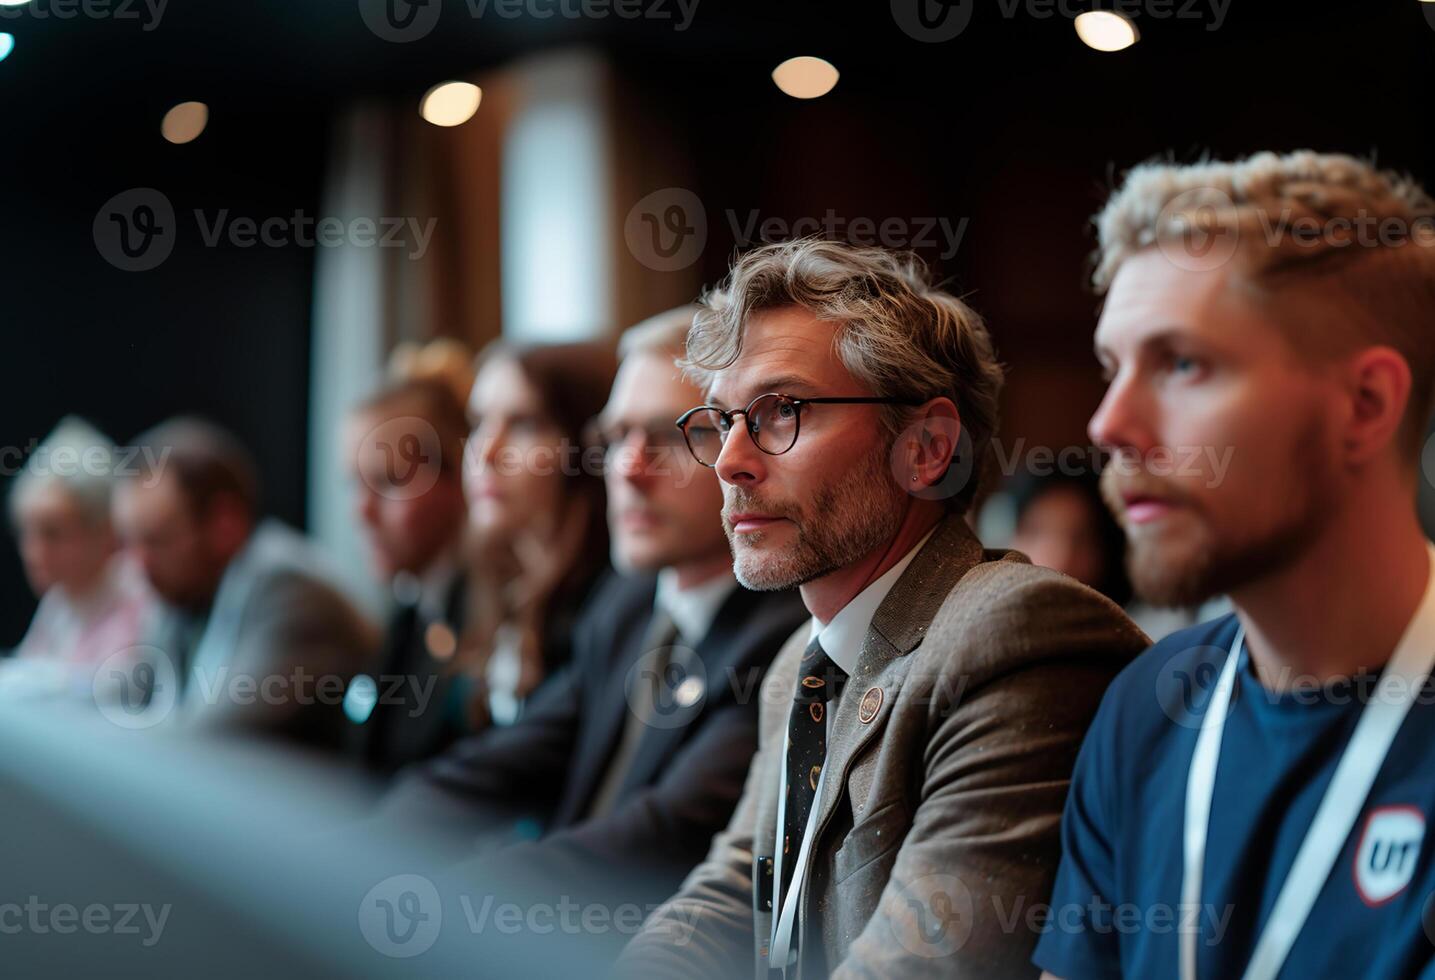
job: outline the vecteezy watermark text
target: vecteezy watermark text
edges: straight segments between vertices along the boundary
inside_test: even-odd
[[[466,14],[475,21],[490,17],[506,20],[544,21],[553,19],[572,20],[647,20],[673,23],[673,31],[682,32],[690,26],[696,13],[700,0],[465,0]],[[361,18],[370,31],[381,40],[396,43],[405,43],[422,39],[432,32],[442,15],[443,7],[441,0],[358,0]]]
[[[995,13],[1006,21],[1025,16],[1034,20],[1046,20],[1057,17],[1073,21],[1081,14],[1097,10],[1119,14],[1138,25],[1143,19],[1199,22],[1207,32],[1219,31],[1226,18],[1232,0],[1097,0],[1093,3],[1088,0],[997,0]],[[922,43],[943,43],[954,39],[965,32],[970,25],[977,5],[976,0],[889,0],[891,16],[900,30],[909,37]],[[983,5],[984,16],[993,12]]]
[[[407,258],[417,261],[425,257],[438,219],[395,216],[317,217],[299,209],[288,215],[255,216],[234,214],[227,208],[212,210],[194,209],[192,215],[201,243],[211,248],[224,244],[237,248],[338,247],[405,249]],[[179,236],[181,223],[168,196],[152,188],[134,188],[111,197],[97,212],[91,228],[98,252],[108,263],[125,271],[146,271],[157,267],[169,257]]]
[[[151,486],[162,474],[164,465],[172,451],[172,447],[132,446],[109,448],[98,446],[85,447],[66,445],[47,447],[33,436],[25,446],[0,446],[0,477],[14,477],[25,471],[37,477],[77,477],[135,477],[148,474],[147,486]]]
[[[154,947],[160,940],[172,908],[170,902],[157,907],[147,903],[91,903],[80,907],[70,903],[48,903],[31,894],[23,904],[16,902],[0,903],[0,935],[66,935],[81,932],[94,935],[105,934],[142,936],[139,943],[146,948]]]
[[[722,212],[734,243],[740,249],[812,236],[860,245],[932,251],[943,261],[956,255],[967,233],[970,219],[941,216],[845,216],[830,208],[819,215],[788,217],[763,214],[760,209],[727,208]],[[692,266],[701,257],[708,238],[708,212],[700,198],[688,188],[670,187],[648,193],[630,208],[624,223],[624,238],[631,254],[644,266],[655,271],[674,271]]]
[[[150,32],[158,28],[169,0],[29,0],[29,2],[13,6],[0,6],[0,20],[27,18],[43,21],[51,19],[60,20],[84,19],[91,20],[140,21],[143,32]]]
[[[628,902],[611,904],[578,900],[564,893],[554,902],[521,903],[499,899],[491,893],[477,897],[461,892],[456,898],[462,911],[462,924],[468,935],[596,935],[615,934],[634,936],[657,906]],[[360,903],[358,918],[361,933],[372,948],[386,956],[405,959],[423,953],[435,943],[445,920],[444,898],[432,880],[419,874],[396,874],[370,888]],[[695,913],[675,912],[666,923],[675,944],[684,945],[693,934]]]

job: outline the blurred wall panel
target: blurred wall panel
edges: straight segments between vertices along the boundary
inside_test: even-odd
[[[608,231],[613,220],[610,214],[609,89],[607,64],[597,55],[578,51],[539,56],[513,68],[516,101],[503,148],[502,167],[503,321],[505,334],[523,340],[563,341],[597,336],[613,330],[614,294]]]

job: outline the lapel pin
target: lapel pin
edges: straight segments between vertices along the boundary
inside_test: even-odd
[[[875,719],[881,707],[883,699],[883,692],[881,688],[874,686],[866,691],[859,705],[859,719],[862,724],[869,724]]]
[[[692,707],[704,696],[705,686],[702,680],[695,676],[690,675],[678,685],[673,694],[674,701],[681,707],[685,708]]]

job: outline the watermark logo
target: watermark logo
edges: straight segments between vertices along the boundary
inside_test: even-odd
[[[159,724],[169,717],[178,701],[179,687],[177,674],[169,655],[155,646],[137,645],[120,650],[106,658],[95,671],[92,682],[92,695],[101,715],[116,726],[133,730],[146,729]]]
[[[367,487],[378,495],[395,500],[411,500],[425,495],[437,484],[442,467],[442,447],[437,431],[427,420],[417,417],[400,417],[387,420],[365,434],[357,449],[356,458],[363,461],[359,467],[359,475]]]
[[[630,209],[624,223],[624,237],[630,252],[641,264],[654,271],[671,272],[689,267],[700,257],[706,244],[708,231],[706,213],[701,201],[693,191],[678,187],[669,187],[652,192],[641,199]]]
[[[883,900],[896,906],[888,910],[886,917],[898,943],[911,954],[925,958],[937,958],[949,956],[960,950],[970,938],[974,925],[975,903],[971,891],[957,876],[949,874],[927,874],[904,883],[898,888],[888,890],[888,898]]]
[[[975,4],[973,0],[890,0],[891,15],[898,27],[909,37],[922,43],[940,43],[952,40],[965,31],[970,22]]]
[[[436,942],[442,923],[442,907],[437,887],[428,878],[415,874],[401,874],[387,878],[369,890],[361,902],[358,915],[360,930],[368,944],[377,952],[393,958],[410,958],[426,952]]]
[[[1225,192],[1214,188],[1194,188],[1175,195],[1160,211],[1157,221],[1157,228],[1166,230],[1158,238],[1158,247],[1167,260],[1177,267],[1187,271],[1204,271],[1220,267],[1233,257],[1239,245],[1240,232],[1228,219],[1235,209],[1234,201]]]
[[[696,651],[680,645],[656,648],[645,653],[628,671],[625,689],[629,708],[640,721],[653,728],[670,729],[682,727],[692,721],[703,708],[708,688],[708,679],[705,666]]]
[[[908,426],[894,442],[889,457],[889,467],[895,481],[911,495],[926,500],[947,500],[961,493],[970,484],[975,466],[975,457],[970,436],[957,419],[934,417],[917,421]],[[942,478],[932,485],[923,485],[906,475],[909,463],[904,457],[903,448],[913,442],[928,444],[934,433],[955,446],[951,460]]]
[[[394,43],[405,43],[425,38],[436,26],[441,14],[441,0],[358,0],[361,18],[370,31],[382,40]]]
[[[1168,659],[1158,674],[1156,682],[1156,696],[1163,713],[1179,726],[1194,730],[1201,727],[1206,710],[1212,698],[1227,651],[1211,646],[1193,647]]]
[[[152,188],[134,188],[115,195],[99,209],[92,226],[94,241],[101,256],[115,268],[131,272],[151,270],[163,263],[173,250],[177,228],[175,213],[169,199],[162,193]]]
[[[406,248],[408,259],[421,260],[426,253],[438,220],[396,216],[372,217],[361,216],[345,220],[330,216],[317,218],[298,209],[290,215],[258,217],[232,214],[228,208],[208,212],[197,208],[191,213],[203,247],[211,248],[226,245],[237,248],[336,247]],[[123,271],[150,271],[169,258],[179,234],[179,222],[168,196],[152,188],[137,188],[117,194],[98,210],[92,228],[97,250],[106,261]]]

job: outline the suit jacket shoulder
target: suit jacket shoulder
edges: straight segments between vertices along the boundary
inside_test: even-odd
[[[1149,640],[1114,602],[1078,581],[1052,569],[1032,565],[1021,552],[989,552],[959,580],[933,618],[924,647],[939,654],[955,643],[963,648],[962,669],[975,675],[998,674],[1049,655],[1053,648],[1119,658],[1121,664],[1149,645]]]

